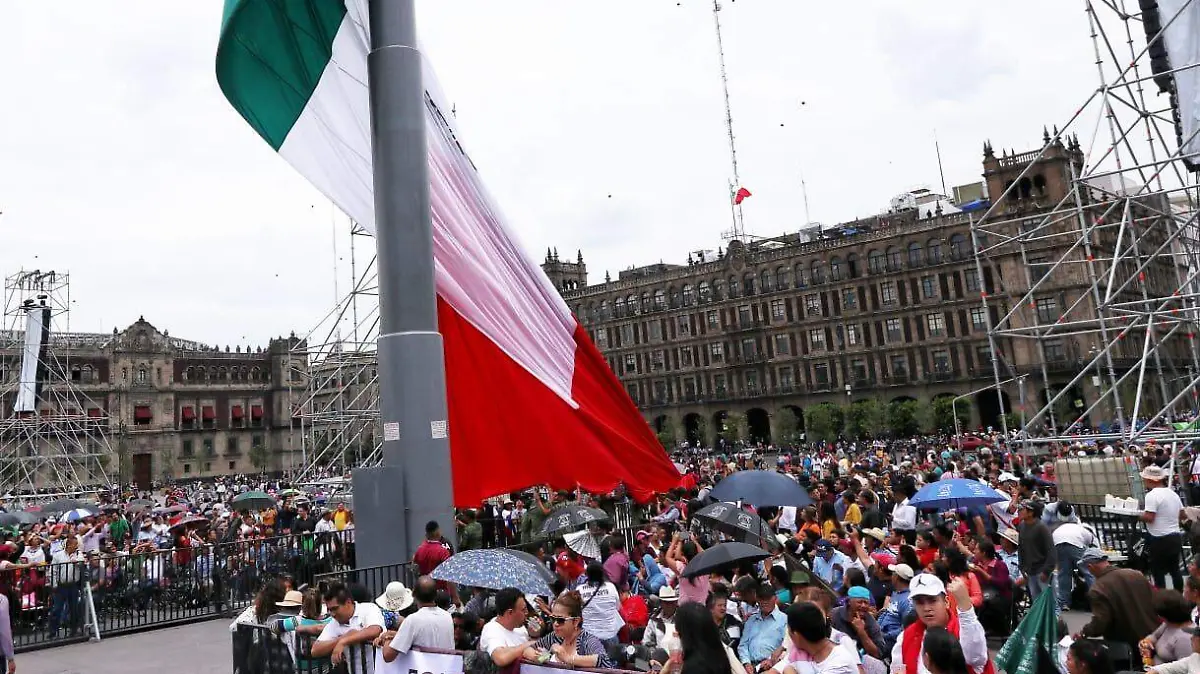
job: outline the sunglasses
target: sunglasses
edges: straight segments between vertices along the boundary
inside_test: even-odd
[[[562,625],[577,618],[573,617],[550,616],[549,618],[554,624],[558,625]]]

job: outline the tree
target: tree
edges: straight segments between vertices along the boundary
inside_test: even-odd
[[[905,438],[914,436],[920,433],[920,403],[915,400],[901,400],[892,402],[887,409],[887,425],[896,438]]]
[[[843,424],[843,417],[841,409],[830,403],[824,403],[807,408],[804,413],[806,433],[809,439],[821,441],[833,441],[841,431]]]
[[[252,442],[248,457],[253,467],[260,472],[265,472],[269,465],[270,459],[270,454],[264,442],[256,438]]]
[[[953,433],[955,429],[955,416],[957,415],[960,428],[966,428],[970,422],[970,412],[969,403],[961,399],[955,399],[951,396],[943,396],[932,399],[932,430],[947,433]]]
[[[656,435],[660,443],[666,450],[670,451],[674,449],[676,445],[676,435],[673,420],[669,417],[663,417],[661,429]]]
[[[793,445],[799,441],[801,433],[799,420],[794,412],[790,409],[784,408],[775,415],[775,431],[777,440],[781,446]]]
[[[877,399],[870,398],[863,400],[857,401],[848,406],[845,411],[845,433],[852,438],[859,438],[879,434],[888,428],[885,408]]]
[[[695,428],[695,440],[698,447],[705,447],[709,445],[708,438],[708,419],[702,416],[696,417]]]
[[[735,442],[747,439],[748,435],[748,421],[745,414],[733,413],[728,413],[724,419],[722,436],[729,442]]]

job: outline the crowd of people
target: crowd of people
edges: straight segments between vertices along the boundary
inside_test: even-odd
[[[1060,618],[1058,668],[1070,674],[1105,674],[1117,666],[1149,665],[1159,672],[1189,671],[1197,603],[1200,599],[1200,557],[1182,569],[1183,525],[1191,515],[1169,480],[1170,455],[1156,447],[1137,450],[1145,486],[1143,571],[1123,567],[1123,557],[1067,502],[1055,497],[1055,462],[1011,455],[982,441],[968,454],[952,443],[834,444],[789,452],[687,452],[676,457],[685,473],[679,488],[639,507],[621,495],[533,489],[457,514],[458,546],[444,538],[439,523],[431,522],[413,563],[421,576],[412,593],[400,583],[376,599],[356,585],[309,588],[312,607],[305,620],[335,619],[336,625],[311,626],[312,637],[340,649],[366,642],[400,653],[414,646],[484,651],[499,668],[521,661],[561,663],[568,666],[642,668],[678,674],[735,674],[831,672],[980,673],[994,671],[991,653],[1013,629],[1024,607],[1047,591],[1057,612],[1090,610],[1086,624],[1071,635]],[[811,506],[745,508],[765,521],[772,536],[755,542],[771,554],[761,561],[729,565],[718,573],[687,577],[682,571],[700,552],[729,537],[695,516],[719,482],[735,472],[754,468],[776,470],[808,490]],[[457,550],[518,543],[537,557],[555,576],[551,597],[531,597],[512,588],[496,591],[445,586],[428,578],[433,569]],[[919,509],[908,502],[922,486],[950,478],[973,479],[997,489],[1005,499],[991,504],[945,511]],[[613,511],[614,503],[627,503],[632,527],[618,527],[620,516],[598,524],[590,536],[538,540],[542,525],[556,508],[574,502]],[[411,615],[421,610],[438,619],[421,625],[397,641]],[[1113,447],[1095,443],[1069,448],[1071,454],[1111,455]],[[346,608],[348,600],[379,609]],[[422,586],[424,602],[411,598]],[[335,611],[357,616],[341,621]]]

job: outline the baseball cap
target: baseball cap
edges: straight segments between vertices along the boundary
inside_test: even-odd
[[[937,576],[927,573],[921,573],[914,577],[911,582],[909,587],[910,591],[910,598],[915,598],[921,596],[937,597],[946,594],[946,589],[944,583]]]
[[[825,539],[821,539],[816,542],[815,547],[819,550],[824,550],[831,549],[833,546],[829,540]]]
[[[887,567],[889,571],[905,580],[911,580],[914,576],[914,570],[907,564],[902,563],[900,564],[892,564]]]
[[[1080,563],[1084,564],[1103,561],[1109,561],[1108,557],[1104,552],[1097,548],[1089,548],[1083,552],[1080,558]]]
[[[860,586],[852,586],[847,593],[847,598],[854,599],[871,600],[871,596],[870,592],[866,587]]]
[[[895,555],[885,552],[875,552],[870,555],[871,559],[875,561],[878,564],[885,568],[889,568],[897,562]]]

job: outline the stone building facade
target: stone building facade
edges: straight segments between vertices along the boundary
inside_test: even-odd
[[[1033,340],[1008,336],[997,338],[998,356],[1016,381],[974,394],[994,382],[988,324],[996,325],[1031,287],[1027,268],[1038,274],[1078,241],[1068,233],[1020,249],[993,246],[986,235],[977,243],[990,251],[975,262],[971,221],[982,213],[965,213],[947,200],[922,203],[919,195],[880,215],[842,224],[815,238],[793,234],[747,242],[734,240],[715,255],[690,256],[686,264],[660,264],[622,271],[617,279],[589,285],[553,255],[547,255],[545,269],[655,430],[673,429],[678,439],[711,441],[732,414],[745,419],[751,439],[769,441],[785,414],[788,427],[803,429],[803,409],[826,402],[842,405],[871,397],[885,404],[897,400],[966,396],[971,408],[971,426],[998,426],[1000,409],[1035,411],[1073,379],[1084,359],[1098,347],[1093,336],[1082,335]],[[1084,160],[1079,146],[1073,141],[1053,144],[1031,170],[1025,170],[1038,153],[996,153],[985,145],[982,193],[1000,196],[1011,183],[1018,185],[997,213],[1018,227],[1022,218],[1040,219],[1065,197]],[[1029,306],[1018,306],[1008,325],[1024,326],[1084,319],[1096,313],[1085,292],[1089,287],[1082,265],[1058,273]],[[1096,401],[1093,382],[1082,381],[1062,397],[1064,419]],[[1149,282],[1172,283],[1176,269],[1152,269]],[[1133,338],[1123,345],[1127,362],[1140,342]],[[1111,411],[1106,407],[1084,421],[1095,424]],[[1112,243],[1100,235],[1096,250]]]
[[[46,360],[51,362],[39,410],[41,418],[62,428],[93,428],[102,432],[111,457],[99,459],[109,477],[147,484],[151,479],[201,477],[299,468],[300,456],[299,432],[293,430],[293,413],[307,385],[306,363],[297,360],[298,337],[272,339],[266,348],[218,348],[175,338],[141,318],[126,329],[112,334],[51,334]],[[12,434],[3,432],[28,423],[13,412],[21,359],[19,342],[0,343],[0,443],[13,444]],[[56,449],[47,445],[38,449],[51,455]]]

